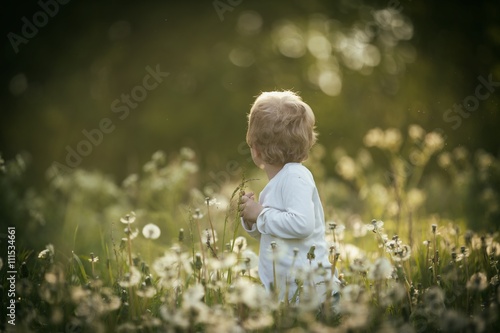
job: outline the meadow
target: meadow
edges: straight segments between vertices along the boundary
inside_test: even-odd
[[[500,238],[498,232],[498,185],[500,161],[484,151],[469,152],[461,147],[448,151],[441,133],[426,131],[417,124],[403,130],[374,128],[365,134],[363,147],[351,155],[339,147],[330,152],[318,143],[305,163],[314,174],[324,205],[326,220],[326,236],[330,245],[330,261],[338,271],[342,284],[327,286],[336,296],[321,302],[308,282],[312,274],[326,274],[322,269],[303,273],[297,299],[279,303],[276,292],[267,293],[257,277],[257,243],[246,235],[240,226],[237,204],[242,191],[260,191],[265,184],[264,174],[254,169],[242,170],[241,175],[216,187],[205,186],[195,151],[185,147],[170,155],[158,151],[145,163],[140,173],[130,175],[120,183],[98,171],[79,169],[64,173],[49,169],[47,188],[34,190],[22,182],[30,161],[22,155],[1,163],[0,181],[2,213],[10,218],[6,225],[15,229],[16,258],[12,262],[2,247],[0,266],[2,314],[15,301],[15,328],[3,314],[0,329],[7,332],[331,332],[498,332],[500,328],[500,264]],[[9,271],[15,270],[15,296],[10,295]],[[293,253],[314,260],[314,248],[307,253]],[[333,161],[336,170],[328,170],[326,159]]]

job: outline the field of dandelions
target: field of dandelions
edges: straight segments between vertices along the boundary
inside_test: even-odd
[[[500,332],[500,289],[499,270],[500,246],[498,233],[500,161],[484,151],[470,152],[462,148],[446,149],[444,138],[438,133],[425,131],[416,124],[406,130],[374,128],[365,134],[363,147],[350,156],[341,147],[329,152],[320,145],[315,146],[306,164],[313,172],[323,201],[326,219],[326,237],[330,246],[330,260],[338,272],[342,284],[328,286],[335,295],[322,303],[308,282],[312,274],[326,274],[325,269],[299,272],[297,299],[279,303],[275,292],[267,293],[257,277],[258,243],[246,236],[240,226],[237,204],[242,191],[260,191],[265,184],[264,175],[251,169],[227,182],[202,184],[196,154],[186,147],[171,157],[157,151],[139,173],[130,175],[119,185],[100,172],[80,169],[67,173],[48,171],[49,185],[42,191],[32,189],[23,183],[23,174],[28,166],[24,156],[1,162],[0,184],[2,209],[10,212],[8,225],[15,226],[17,234],[16,332],[356,332]],[[7,305],[6,257],[1,253],[2,313]],[[285,249],[314,262],[314,248],[307,253]],[[6,317],[1,315],[1,331],[11,330]],[[24,244],[45,244],[37,248],[27,248]],[[283,251],[275,250],[270,256],[279,256]],[[327,159],[335,170],[328,170]]]

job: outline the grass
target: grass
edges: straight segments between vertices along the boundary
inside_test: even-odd
[[[81,170],[53,177],[45,193],[15,197],[19,212],[30,211],[32,224],[20,224],[27,219],[8,209],[17,232],[16,283],[16,332],[353,332],[496,332],[500,330],[499,308],[500,298],[499,233],[468,230],[464,216],[435,210],[436,205],[429,198],[441,197],[444,202],[460,202],[470,195],[464,189],[464,183],[482,189],[470,179],[481,179],[489,184],[490,193],[485,202],[479,194],[477,204],[486,209],[475,217],[488,226],[496,213],[491,197],[498,171],[498,161],[490,157],[488,166],[461,161],[459,154],[452,166],[446,151],[437,156],[441,148],[438,137],[413,128],[406,142],[394,131],[377,130],[368,133],[365,142],[372,155],[381,150],[388,163],[376,163],[363,152],[352,158],[342,151],[332,153],[341,179],[328,177],[322,161],[326,155],[319,145],[312,153],[306,165],[317,175],[317,184],[325,204],[327,238],[331,246],[330,260],[337,270],[343,285],[327,287],[339,293],[323,302],[309,288],[308,275],[301,281],[297,296],[300,302],[279,302],[275,293],[267,293],[258,280],[256,242],[242,235],[236,206],[241,192],[261,184],[253,178],[243,178],[239,184],[227,184],[218,192],[197,188],[192,180],[197,168],[192,151],[184,151],[168,160],[161,152],[155,154],[140,174],[132,175],[119,187],[103,175]],[[15,187],[15,193],[23,193],[18,180],[23,176],[17,159],[6,163],[0,182],[2,190]],[[431,160],[453,171],[447,186],[437,186],[430,167]],[[9,303],[6,260],[3,256],[0,276],[3,286],[1,303],[4,308]],[[40,233],[38,242],[23,231],[35,229],[41,218],[46,220],[42,230],[55,229],[45,237]],[[314,249],[306,253],[294,253],[314,261]],[[2,331],[11,327],[4,316],[1,320]],[[405,165],[416,154],[423,154],[419,161]]]

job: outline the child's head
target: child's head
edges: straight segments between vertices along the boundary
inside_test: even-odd
[[[303,162],[308,156],[309,151],[316,141],[317,134],[314,129],[315,121],[315,117],[313,112],[309,105],[304,102],[298,95],[290,91],[273,91],[260,93],[253,105],[248,116],[248,129],[246,138],[248,145],[258,151],[263,162],[273,165],[281,165],[291,162]]]

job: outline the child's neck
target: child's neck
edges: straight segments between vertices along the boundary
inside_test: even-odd
[[[267,175],[269,180],[270,180],[282,169],[284,165],[276,165],[264,164],[263,168]]]

